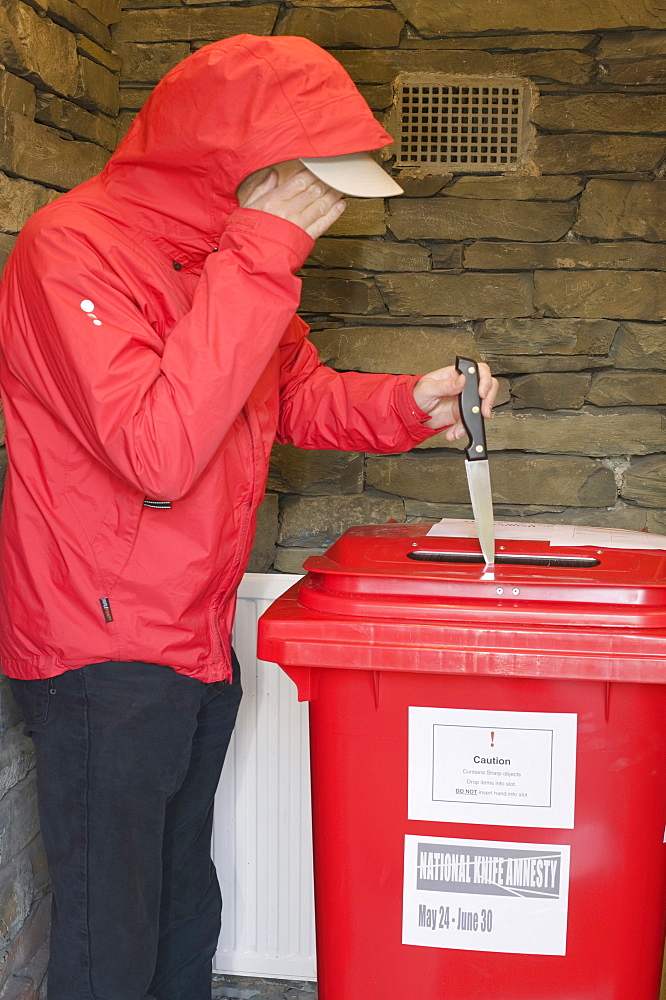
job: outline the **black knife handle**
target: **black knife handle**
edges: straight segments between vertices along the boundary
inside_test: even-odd
[[[466,451],[467,461],[484,460],[488,458],[484,422],[481,412],[481,402],[479,394],[479,385],[478,362],[459,357],[455,360],[458,372],[465,375],[466,382],[460,398],[461,418],[470,439]]]

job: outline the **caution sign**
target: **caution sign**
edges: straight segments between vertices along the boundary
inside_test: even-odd
[[[409,819],[542,828],[573,828],[574,822],[577,718],[575,714],[519,712],[413,707],[409,711]]]
[[[566,953],[569,871],[569,847],[562,845],[542,845],[430,838],[408,835],[405,839],[403,914],[403,943],[421,946],[525,954],[562,955]]]

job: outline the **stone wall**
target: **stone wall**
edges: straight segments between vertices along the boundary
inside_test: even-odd
[[[533,139],[528,161],[516,174],[413,176],[394,169],[408,196],[388,202],[350,200],[346,214],[317,245],[304,269],[302,310],[324,362],[339,370],[422,372],[451,362],[457,351],[485,357],[501,381],[500,405],[488,431],[496,515],[666,532],[666,246],[665,197],[666,131],[666,13],[646,0],[594,0],[585,4],[544,4],[539,0],[462,0],[454,5],[425,0],[301,0],[297,3],[182,3],[178,0],[124,0],[124,16],[114,35],[122,61],[122,114],[128,123],[159,77],[189,52],[211,40],[242,32],[304,35],[330,49],[351,74],[381,120],[392,122],[393,79],[405,72],[516,76],[531,80]],[[276,447],[252,568],[298,571],[307,553],[321,550],[350,524],[471,515],[460,450],[438,436],[409,454],[381,457]]]
[[[113,51],[109,26],[121,16],[118,0],[29,0],[7,0],[0,9],[0,271],[27,216],[69,188],[100,171],[116,144],[120,61]],[[34,1000],[44,995],[49,906],[47,874],[40,837],[36,804],[33,745],[22,733],[22,724],[4,678],[0,678],[0,1000]],[[0,486],[6,463],[5,447],[0,445]],[[4,443],[4,426],[0,418],[0,444]]]

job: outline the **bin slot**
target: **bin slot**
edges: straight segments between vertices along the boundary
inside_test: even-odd
[[[599,560],[593,557],[553,555],[517,554],[497,553],[495,559],[495,564],[508,564],[532,566],[557,566],[575,568],[591,568],[599,565]],[[485,564],[485,559],[481,553],[474,553],[426,550],[416,550],[407,553],[408,558],[418,561],[433,562]]]

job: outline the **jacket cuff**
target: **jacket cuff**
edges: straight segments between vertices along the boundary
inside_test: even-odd
[[[435,429],[425,426],[425,422],[430,419],[430,415],[424,412],[416,403],[413,392],[415,385],[424,376],[416,375],[414,376],[405,376],[396,388],[396,408],[408,432],[414,439],[418,443],[440,433],[445,427]]]
[[[225,232],[237,231],[251,233],[252,235],[283,246],[290,254],[290,270],[295,271],[299,269],[313,249],[315,241],[302,229],[293,223],[278,216],[255,209],[240,207],[231,212],[225,227]]]

